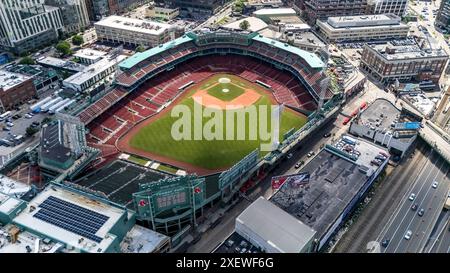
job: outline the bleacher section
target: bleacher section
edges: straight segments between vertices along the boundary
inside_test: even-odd
[[[169,67],[192,58],[213,53],[217,55],[225,53],[231,53],[243,56],[252,56],[284,67],[296,73],[307,87],[308,91],[313,97],[316,102],[319,101],[321,90],[320,81],[327,77],[322,72],[324,64],[318,57],[311,53],[306,52],[282,43],[260,36],[256,36],[232,33],[218,33],[216,37],[213,33],[189,33],[184,36],[173,41],[160,46],[159,48],[150,50],[126,61],[119,65],[123,73],[118,76],[116,80],[117,83],[127,88],[134,88],[146,79]],[[260,68],[259,72],[269,78],[282,82],[283,75],[276,78],[279,72],[276,70],[268,70],[264,71]],[[291,98],[287,98],[285,92],[281,91],[280,98],[287,99],[292,103],[297,100],[298,96]],[[325,96],[326,100],[334,95],[329,89]],[[274,87],[279,87],[276,83]],[[191,68],[195,67],[191,64]]]
[[[91,190],[100,192],[106,195],[108,199],[116,203],[127,206],[130,208],[132,207],[132,193],[139,191],[139,184],[151,182],[164,178],[168,176],[137,165],[120,160],[118,160],[107,166],[99,170],[101,171],[94,172],[74,182]]]
[[[116,103],[109,109],[88,124],[90,131],[87,137],[88,142],[103,144],[114,145],[117,138],[138,122],[156,113],[161,106],[168,103],[183,91],[179,88],[191,81],[197,83],[216,73],[233,73],[253,82],[260,81],[270,86],[275,98],[280,104],[284,104],[309,111],[314,111],[317,106],[314,100],[299,81],[288,72],[276,69],[266,62],[250,57],[236,55],[228,56],[213,55],[195,58],[178,66],[147,81],[138,88]]]

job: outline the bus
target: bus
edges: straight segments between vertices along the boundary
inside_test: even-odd
[[[8,111],[0,115],[0,121],[2,121],[9,117],[10,117],[11,113],[11,111]]]

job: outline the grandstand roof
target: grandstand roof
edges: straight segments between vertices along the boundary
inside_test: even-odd
[[[139,52],[128,58],[119,64],[119,68],[129,69],[150,57],[154,56],[163,52],[169,49],[193,40],[192,38],[186,35],[183,35],[183,36],[155,47],[152,48],[143,52]]]
[[[289,44],[280,42],[263,36],[264,35],[257,35],[252,39],[274,46],[292,53],[297,55],[304,59],[312,68],[320,68],[326,66],[323,62],[318,56],[313,53],[306,51],[290,45]]]
[[[140,53],[137,53],[120,63],[119,66],[122,69],[129,69],[141,62],[151,57],[161,53],[167,50],[187,42],[195,40],[194,39],[198,36],[192,33],[188,33],[174,40],[168,42]],[[302,50],[296,47],[291,46],[288,44],[284,43],[265,37],[261,35],[255,35],[252,39],[287,51],[297,55],[302,58],[313,68],[321,68],[325,66],[321,59],[316,55],[307,51]]]

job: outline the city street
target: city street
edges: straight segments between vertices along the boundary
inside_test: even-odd
[[[426,163],[419,175],[414,179],[414,183],[411,189],[406,192],[402,199],[400,206],[392,216],[388,224],[384,227],[377,240],[380,243],[385,240],[390,240],[388,246],[381,251],[384,252],[421,252],[428,239],[445,201],[449,187],[449,170],[448,165],[434,150],[429,157],[430,160]],[[404,238],[407,231],[411,231],[411,237],[409,240]],[[436,189],[431,186],[435,180],[439,183]],[[409,200],[410,195],[414,193],[416,196],[413,201]],[[425,209],[422,217],[417,214],[421,209]],[[416,211],[411,208],[414,204],[417,204]]]

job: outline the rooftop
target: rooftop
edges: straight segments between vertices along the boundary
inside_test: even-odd
[[[370,127],[373,126],[379,129],[391,128],[391,124],[397,123],[394,121],[398,120],[400,114],[400,110],[395,107],[392,103],[387,100],[383,99],[378,99],[372,102],[360,115],[359,118],[360,118],[359,123],[365,124]]]
[[[319,152],[315,157],[299,171],[310,173],[310,178],[309,183],[302,185],[298,185],[291,183],[284,183],[276,193],[271,197],[270,201],[317,232],[316,238],[322,238],[343,212],[358,193],[365,185],[373,171],[380,167],[370,166],[370,161],[374,159],[381,151],[385,152],[385,150],[363,140],[358,139],[355,145],[349,145],[350,147],[341,144],[342,139],[334,144],[338,147],[332,148],[327,147]],[[343,155],[347,153],[342,150],[348,149],[348,156]],[[350,159],[350,155],[354,156],[358,159]]]
[[[172,27],[171,25],[157,22],[153,21],[137,19],[113,15],[106,18],[94,24],[96,26],[102,26],[115,28],[124,30],[129,31],[145,33],[153,35],[159,35],[168,29]]]
[[[42,127],[41,147],[42,151],[46,158],[49,158],[55,161],[60,162],[65,162],[72,157],[71,149],[66,145],[67,139],[65,139],[63,131],[64,129],[62,121],[58,120],[58,121],[51,124],[46,124],[48,125]]]
[[[16,229],[17,227],[13,225],[7,225],[0,229],[0,245],[3,247],[0,247],[0,253],[28,253],[27,246],[33,253],[51,253],[56,252],[62,249],[63,245],[59,243],[45,241],[40,237],[27,231],[23,231],[18,234],[18,240],[14,243],[8,240],[7,238],[11,231]]]
[[[84,48],[77,51],[73,56],[76,57],[93,60],[96,60],[101,57],[107,54],[107,52],[96,50],[88,48]]]
[[[399,16],[392,14],[380,14],[376,15],[364,15],[350,16],[330,17],[327,19],[327,23],[335,28],[358,27],[378,26],[397,25],[401,23],[401,19]]]
[[[155,252],[171,239],[167,236],[141,226],[134,225],[132,229],[128,232],[123,240],[120,245],[122,253],[150,253]]]
[[[296,11],[294,9],[290,8],[263,8],[265,9],[260,9],[252,13],[255,15],[296,15]]]
[[[23,194],[27,192],[32,188],[26,184],[12,179],[2,174],[0,174],[0,193],[6,194],[12,196],[19,197]]]
[[[388,60],[395,60],[425,58],[439,57],[443,57],[448,58],[447,53],[442,48],[434,49],[428,49],[420,47],[417,43],[411,44],[397,45],[392,42],[385,44],[378,44],[364,45],[374,50],[384,58]]]
[[[239,232],[238,224],[244,226],[243,230],[251,230],[256,236],[260,240],[264,241],[279,252],[284,253],[299,253],[309,244],[315,235],[315,231],[290,215],[264,198],[260,197],[242,212],[236,219],[236,230]]]
[[[104,71],[110,68],[128,57],[124,55],[120,55],[115,58],[110,58],[106,56],[102,56],[100,60],[84,68],[84,70],[77,73],[64,80],[65,82],[76,85],[80,85]]]
[[[13,223],[23,227],[30,231],[34,231],[43,236],[87,252],[101,252],[106,251],[116,238],[115,235],[109,233],[113,226],[116,224],[126,211],[119,209],[57,186],[50,185],[37,195],[28,205],[26,209],[13,220]],[[90,219],[88,228],[90,231],[81,236],[79,231],[84,231],[85,229],[78,220],[74,225],[64,219],[73,219],[69,217],[82,217],[81,221],[85,222],[93,217],[103,219],[100,223],[91,226]],[[54,222],[55,219],[63,219],[62,222]],[[45,215],[53,215],[50,219]],[[58,209],[62,206],[64,210]]]
[[[49,56],[45,56],[47,57],[41,57],[36,61],[40,64],[58,68],[65,69],[72,71],[77,71],[77,72],[81,71],[85,69],[84,65],[69,61],[67,61],[57,58]]]
[[[8,195],[1,193],[0,194],[0,213],[2,213],[6,215],[10,215],[15,209],[21,205],[24,201],[11,197]]]
[[[6,91],[30,79],[32,78],[22,74],[11,72],[4,70],[0,70],[0,89],[2,89]]]
[[[251,244],[251,242],[250,242],[235,231],[220,245],[214,250],[214,253],[243,253],[243,249],[245,248],[246,253],[262,253],[262,250],[258,248],[258,247]]]
[[[223,27],[228,29],[241,30],[240,25],[243,21],[247,21],[249,23],[249,27],[248,30],[253,32],[257,32],[264,29],[268,26],[265,22],[258,18],[254,17],[247,17],[231,23],[224,25]]]

